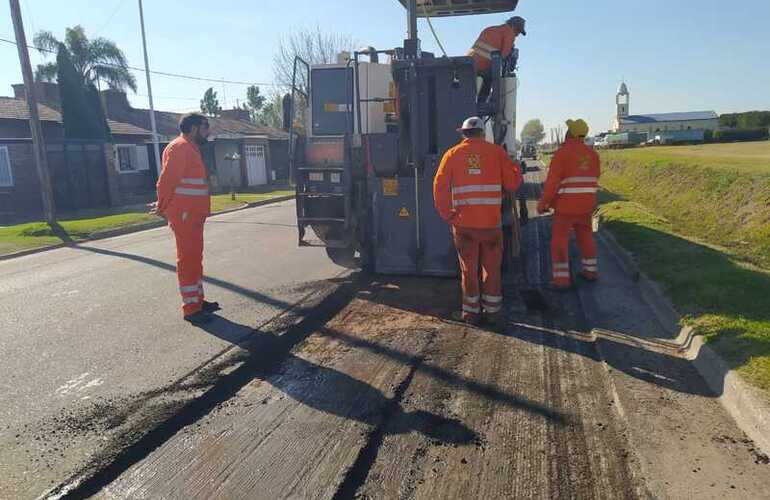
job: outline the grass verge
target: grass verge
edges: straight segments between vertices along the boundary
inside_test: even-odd
[[[747,262],[727,249],[714,247],[676,233],[671,223],[637,203],[625,201],[615,201],[601,205],[600,212],[604,226],[614,234],[623,247],[633,253],[642,270],[663,286],[677,309],[685,315],[683,322],[696,327],[710,345],[735,369],[748,381],[770,393],[770,273]]]
[[[235,193],[235,200],[231,199],[231,194],[225,194],[212,196],[211,201],[211,207],[212,213],[216,213],[244,206],[247,204],[267,200],[278,197],[288,196],[292,196],[296,193],[292,190],[277,190],[263,193]]]
[[[684,150],[697,152],[696,156],[686,156],[684,152],[675,160],[670,160],[670,151],[678,148],[648,148],[603,152],[602,186],[620,200],[634,201],[642,204],[670,221],[677,232],[728,248],[732,252],[766,268],[770,268],[770,141],[763,143],[725,144],[682,147]],[[744,151],[734,158],[713,156],[714,147],[724,146],[718,151]],[[759,156],[753,167],[747,167],[744,161],[763,151],[766,156]],[[762,167],[764,161],[768,168]]]
[[[112,208],[101,212],[90,210],[87,216],[82,215],[64,216],[54,228],[43,222],[33,222],[4,227],[0,227],[0,255],[4,255],[30,249],[56,245],[68,240],[75,241],[83,241],[102,231],[113,230],[160,220],[160,219],[139,209],[116,214]],[[212,214],[241,207],[247,204],[293,194],[293,191],[278,190],[264,193],[236,193],[234,201],[229,194],[212,196]]]
[[[759,141],[739,143],[709,144],[686,146],[645,147],[620,150],[603,150],[601,154],[605,161],[618,160],[627,160],[646,165],[662,165],[675,164],[685,166],[695,166],[723,170],[736,170],[746,174],[770,174],[770,141]]]
[[[604,190],[600,213],[605,228],[609,229],[626,249],[633,253],[642,270],[663,286],[676,308],[685,315],[683,321],[696,327],[712,348],[749,382],[770,394],[770,167],[763,172],[761,162],[747,168],[740,158],[716,160],[703,154],[710,147],[700,146],[694,149],[701,154],[672,161],[654,151],[659,148],[601,153],[604,163],[602,182]],[[753,153],[757,151],[756,144],[729,146]]]

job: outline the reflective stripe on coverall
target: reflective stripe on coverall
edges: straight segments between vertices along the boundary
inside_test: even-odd
[[[490,314],[498,312],[502,304],[501,275],[502,246],[501,211],[503,190],[516,191],[522,181],[519,166],[511,161],[504,149],[480,138],[466,139],[445,153],[434,179],[434,203],[441,217],[452,225],[454,241],[457,249],[462,274],[463,318],[469,320],[483,311]],[[479,287],[479,267],[483,270]]]
[[[552,159],[544,187],[543,201],[546,207],[551,207],[555,212],[552,223],[551,255],[552,259],[552,283],[557,286],[570,286],[570,281],[568,244],[570,232],[574,230],[581,255],[582,274],[588,278],[594,279],[598,278],[598,264],[596,247],[592,232],[592,213],[596,205],[596,199],[600,174],[600,161],[596,151],[585,145],[582,139],[568,138]]]
[[[203,269],[203,230],[205,221],[210,211],[210,196],[206,170],[198,146],[180,136],[169,144],[163,152],[163,169],[157,184],[158,200],[158,211],[166,217],[175,236],[177,249],[177,272],[182,303],[183,315],[190,315],[201,310],[204,298],[202,283]]]

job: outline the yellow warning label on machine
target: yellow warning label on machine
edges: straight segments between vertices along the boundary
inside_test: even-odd
[[[382,184],[383,196],[389,196],[393,197],[398,196],[398,180],[395,178],[382,178]]]
[[[402,207],[399,212],[399,217],[403,218],[407,218],[411,215],[406,207]]]

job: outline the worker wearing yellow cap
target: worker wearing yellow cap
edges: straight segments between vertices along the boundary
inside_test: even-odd
[[[589,281],[596,281],[598,277],[597,251],[592,231],[592,214],[597,202],[598,183],[600,175],[600,161],[597,153],[584,142],[590,128],[584,120],[567,120],[568,133],[565,142],[556,152],[551,161],[542,197],[538,204],[538,213],[543,214],[553,209],[551,250],[552,264],[552,287],[565,290],[571,286],[568,246],[570,233],[574,230],[582,259],[581,277]]]

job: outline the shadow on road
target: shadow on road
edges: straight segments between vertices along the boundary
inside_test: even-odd
[[[428,364],[421,356],[402,352],[387,346],[329,329],[324,325],[354,298],[362,284],[355,275],[339,285],[336,290],[311,309],[299,323],[275,324],[268,330],[259,331],[218,316],[202,329],[212,335],[230,342],[240,338],[239,350],[216,362],[216,373],[210,373],[211,381],[203,395],[189,401],[170,417],[147,432],[137,429],[138,440],[124,449],[106,464],[94,464],[95,474],[67,494],[67,498],[80,498],[93,495],[166,442],[182,429],[200,420],[222,403],[232,398],[246,385],[256,379],[264,381],[300,403],[322,412],[370,425],[370,433],[354,464],[347,473],[340,491],[353,491],[367,476],[386,435],[418,432],[434,442],[455,445],[470,444],[479,441],[476,433],[460,421],[425,411],[405,411],[401,405],[402,398],[416,373],[421,372],[455,386],[514,408],[539,415],[558,425],[565,425],[569,417],[525,399],[504,392],[492,386],[473,381],[439,367]],[[408,375],[400,382],[392,397],[387,397],[378,389],[341,371],[306,360],[292,353],[292,349],[316,332],[357,348],[385,356],[408,367]]]
[[[220,279],[208,276],[203,276],[204,283],[220,287],[233,292],[250,299],[272,306],[279,308],[288,308],[292,305],[286,302],[264,294]],[[152,266],[162,270],[176,274],[176,266],[154,259],[140,255],[122,252],[78,244],[74,244],[69,247],[75,250],[79,250],[133,261]]]
[[[489,331],[534,344],[564,351],[585,357],[597,362],[605,362],[611,367],[635,378],[683,393],[712,397],[718,397],[721,393],[715,393],[698,374],[691,361],[646,349],[640,345],[630,345],[605,339],[590,342],[547,332],[542,327],[543,319],[557,330],[570,330],[587,333],[591,330],[573,292],[562,294],[546,294],[547,312],[533,311],[534,314],[516,318],[516,326],[509,324],[503,329],[483,328]],[[362,292],[368,300],[394,308],[435,317],[448,322],[453,309],[451,304],[460,304],[459,284],[457,280],[437,278],[382,278],[372,282]],[[431,290],[431,297],[421,296],[410,291],[418,287]]]

